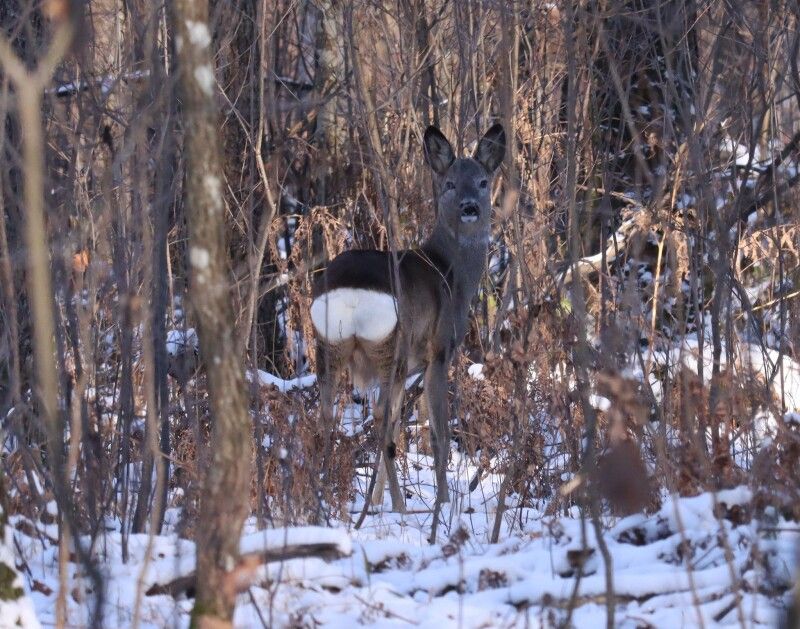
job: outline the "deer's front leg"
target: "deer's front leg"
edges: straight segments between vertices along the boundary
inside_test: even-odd
[[[444,351],[438,353],[429,364],[425,372],[424,389],[428,405],[431,441],[434,458],[437,492],[437,499],[438,503],[449,502],[449,493],[446,474],[449,450],[449,416],[447,370],[448,360]]]

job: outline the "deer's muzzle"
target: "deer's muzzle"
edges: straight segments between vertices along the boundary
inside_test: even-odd
[[[461,221],[464,223],[471,223],[475,222],[479,219],[480,215],[480,209],[477,203],[471,202],[473,203],[468,203],[462,206],[461,211]]]

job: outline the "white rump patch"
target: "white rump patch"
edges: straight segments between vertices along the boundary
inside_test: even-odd
[[[397,323],[396,300],[391,294],[371,290],[350,288],[338,288],[324,294],[313,300],[310,311],[313,325],[320,336],[331,343],[354,337],[368,341],[377,342],[387,338],[393,331]]]

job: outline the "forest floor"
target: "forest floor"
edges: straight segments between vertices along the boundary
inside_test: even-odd
[[[287,543],[331,543],[343,557],[329,561],[314,557],[260,565],[250,577],[254,584],[238,598],[235,627],[349,627],[353,626],[484,627],[559,626],[570,617],[576,627],[601,627],[606,619],[607,571],[590,520],[583,521],[576,507],[568,515],[550,516],[511,503],[502,520],[498,544],[488,542],[494,522],[500,478],[488,474],[471,495],[462,494],[473,471],[454,450],[450,482],[457,500],[444,511],[437,544],[428,544],[432,501],[431,460],[411,450],[408,465],[417,474],[406,514],[389,513],[388,491],[384,509],[368,515],[360,530],[341,522],[330,528],[313,527],[256,531],[255,521],[248,521],[242,543],[242,551],[273,549]],[[798,525],[775,517],[768,522],[751,517],[753,493],[747,486],[688,498],[665,498],[657,513],[603,519],[605,541],[612,564],[616,627],[774,626],[789,598],[800,537]],[[151,588],[190,574],[194,565],[194,544],[174,534],[179,512],[171,508],[164,536],[130,535],[130,561],[122,563],[120,535],[111,521],[98,549],[106,582],[105,621],[107,626],[188,627],[192,601],[183,594],[147,594]],[[40,540],[57,539],[56,525],[37,524],[38,536],[19,534],[31,526],[12,516],[34,607],[42,626],[54,625],[58,582],[57,546]],[[78,565],[69,567],[69,626],[85,626],[89,619],[88,584]],[[352,504],[353,518],[362,504]]]

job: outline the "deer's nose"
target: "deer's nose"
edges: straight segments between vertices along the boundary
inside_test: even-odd
[[[473,200],[470,199],[462,201],[460,205],[461,215],[461,221],[467,223],[477,221],[480,215],[480,206]]]

